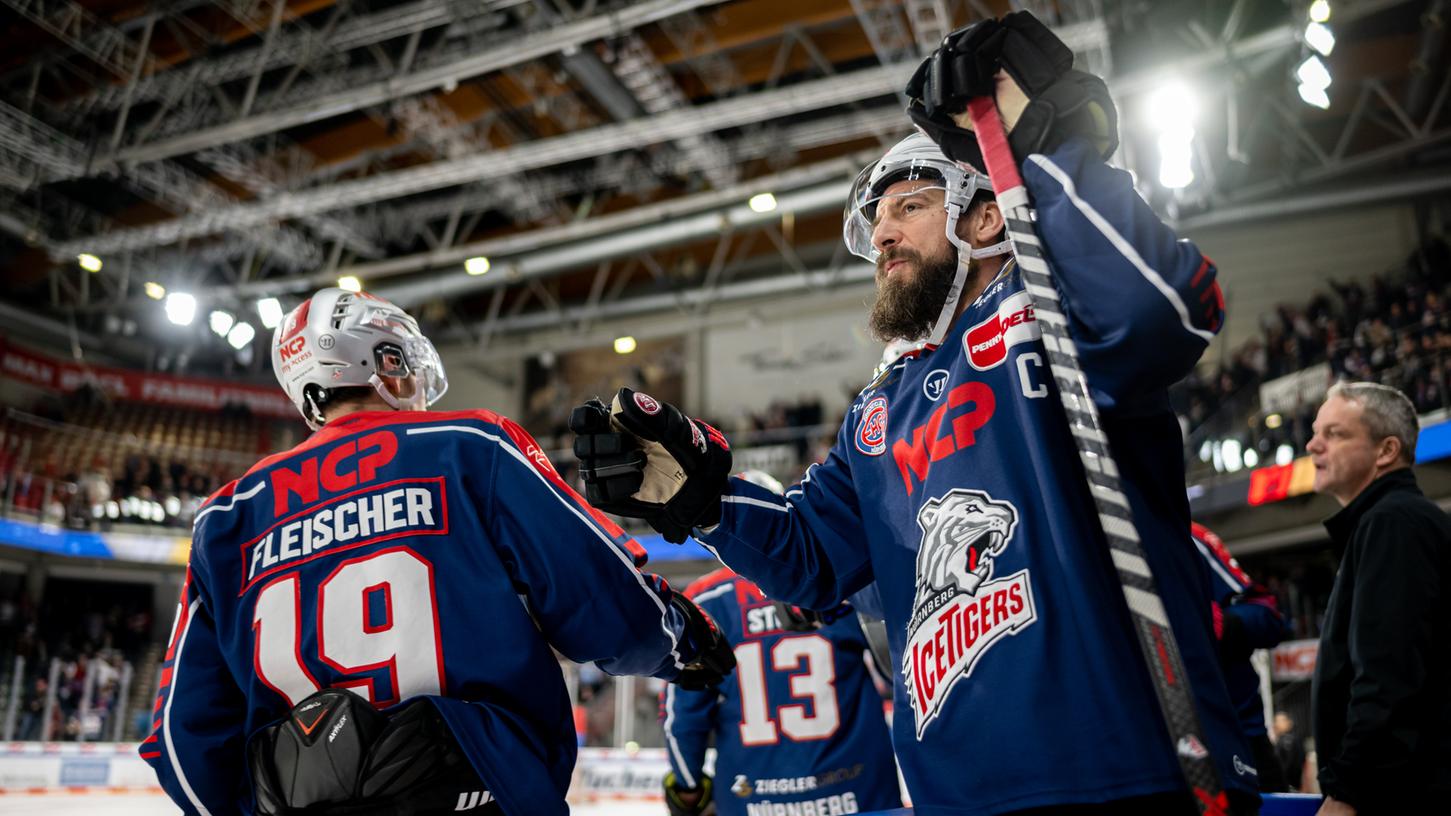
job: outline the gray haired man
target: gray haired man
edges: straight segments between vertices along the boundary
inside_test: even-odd
[[[1451,654],[1451,518],[1423,495],[1412,472],[1419,426],[1411,401],[1394,388],[1372,383],[1341,383],[1332,387],[1315,420],[1308,449],[1315,467],[1314,490],[1333,496],[1343,509],[1324,523],[1331,539],[1344,552],[1325,616],[1313,689],[1314,725],[1320,784],[1326,796],[1319,815],[1433,812],[1451,799]]]

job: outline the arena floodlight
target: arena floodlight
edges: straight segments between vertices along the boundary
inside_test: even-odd
[[[1176,134],[1165,133],[1161,135],[1159,142],[1161,161],[1159,177],[1160,184],[1167,189],[1181,189],[1189,186],[1195,179],[1192,167],[1192,145],[1190,140],[1184,140]]]
[[[144,291],[147,296],[154,300],[162,300],[166,295],[166,290],[164,286],[154,281],[149,281],[144,284]]]
[[[220,310],[215,310],[210,313],[209,320],[210,327],[213,332],[222,337],[226,337],[236,321],[233,315],[228,312]]]
[[[1322,87],[1313,87],[1302,82],[1297,89],[1302,100],[1308,104],[1323,110],[1328,109],[1330,105],[1330,101],[1326,89]]]
[[[477,256],[466,259],[464,265],[466,273],[471,276],[480,276],[485,274],[491,270],[491,263],[488,257],[482,256]]]
[[[774,195],[768,191],[754,195],[749,199],[748,204],[751,210],[757,213],[764,213],[776,210],[778,204]]]
[[[1198,111],[1198,104],[1194,94],[1181,80],[1169,80],[1160,86],[1146,98],[1145,118],[1153,128],[1161,133],[1179,131],[1186,129],[1192,131]]]
[[[1313,22],[1322,24],[1328,22],[1331,16],[1331,7],[1328,0],[1315,0],[1310,6],[1308,11],[1309,17]]]
[[[350,292],[359,292],[363,289],[360,281],[356,276],[349,275],[338,278],[337,287]]]
[[[1307,26],[1304,33],[1304,40],[1310,47],[1323,56],[1329,56],[1333,50],[1336,42],[1334,35],[1330,28],[1322,23],[1312,21]]]
[[[1311,54],[1298,67],[1295,74],[1302,85],[1323,90],[1328,88],[1333,82],[1328,68],[1318,55]]]
[[[1257,452],[1253,447],[1244,449],[1243,456],[1244,466],[1248,469],[1252,469],[1258,466],[1259,462],[1259,457]]]
[[[637,343],[634,337],[626,335],[619,337],[614,340],[613,347],[615,352],[622,355],[631,353],[635,351],[637,347]]]
[[[167,317],[172,323],[182,326],[190,325],[195,318],[197,305],[195,297],[190,294],[181,292],[172,292],[165,297],[164,308]]]
[[[268,329],[273,329],[280,323],[284,315],[280,301],[274,296],[257,300],[256,307],[262,325]]]
[[[244,321],[236,323],[227,335],[227,342],[235,349],[240,350],[246,346],[252,341],[256,334],[255,330],[251,324]]]
[[[103,266],[102,260],[95,255],[87,253],[82,253],[77,256],[78,265],[84,270],[91,273],[96,273],[100,272]]]

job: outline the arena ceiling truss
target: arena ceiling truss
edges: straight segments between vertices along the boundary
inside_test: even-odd
[[[1296,95],[1296,69],[1307,57],[1307,3],[1110,0],[449,0],[0,0],[0,183],[0,256],[6,308],[94,335],[151,330],[159,287],[197,294],[202,306],[246,314],[259,297],[291,299],[346,276],[419,312],[438,330],[480,345],[543,329],[576,335],[609,318],[666,312],[699,318],[719,302],[828,289],[870,279],[836,241],[844,192],[858,167],[907,131],[901,92],[907,74],[946,32],[975,19],[1028,7],[1052,25],[1077,53],[1080,66],[1106,76],[1118,102],[1126,139],[1115,161],[1133,170],[1146,197],[1183,225],[1226,223],[1247,217],[1446,192],[1450,131],[1443,0],[1342,0],[1329,3],[1338,46],[1322,61],[1332,79],[1327,110]],[[1159,132],[1144,119],[1165,82],[1180,82],[1198,101],[1192,124],[1192,182],[1170,188],[1161,183]],[[104,261],[98,273],[77,265],[82,253]],[[207,332],[200,328],[191,340],[205,359]]]

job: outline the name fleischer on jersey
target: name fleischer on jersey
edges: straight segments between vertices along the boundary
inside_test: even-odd
[[[387,482],[333,498],[278,522],[259,536],[242,545],[242,562],[248,565],[240,592],[244,593],[261,578],[320,556],[404,536],[448,535],[448,518],[444,477],[435,477]]]

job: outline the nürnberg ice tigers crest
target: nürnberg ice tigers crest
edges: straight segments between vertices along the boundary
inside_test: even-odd
[[[1010,502],[995,500],[984,491],[958,488],[921,506],[917,518],[923,534],[916,565],[916,591],[902,668],[920,739],[959,679],[969,676],[975,664],[1001,637],[1019,632],[1036,621],[1028,570],[994,580],[994,559],[1002,554],[1011,541],[1018,524],[1018,512]]]

